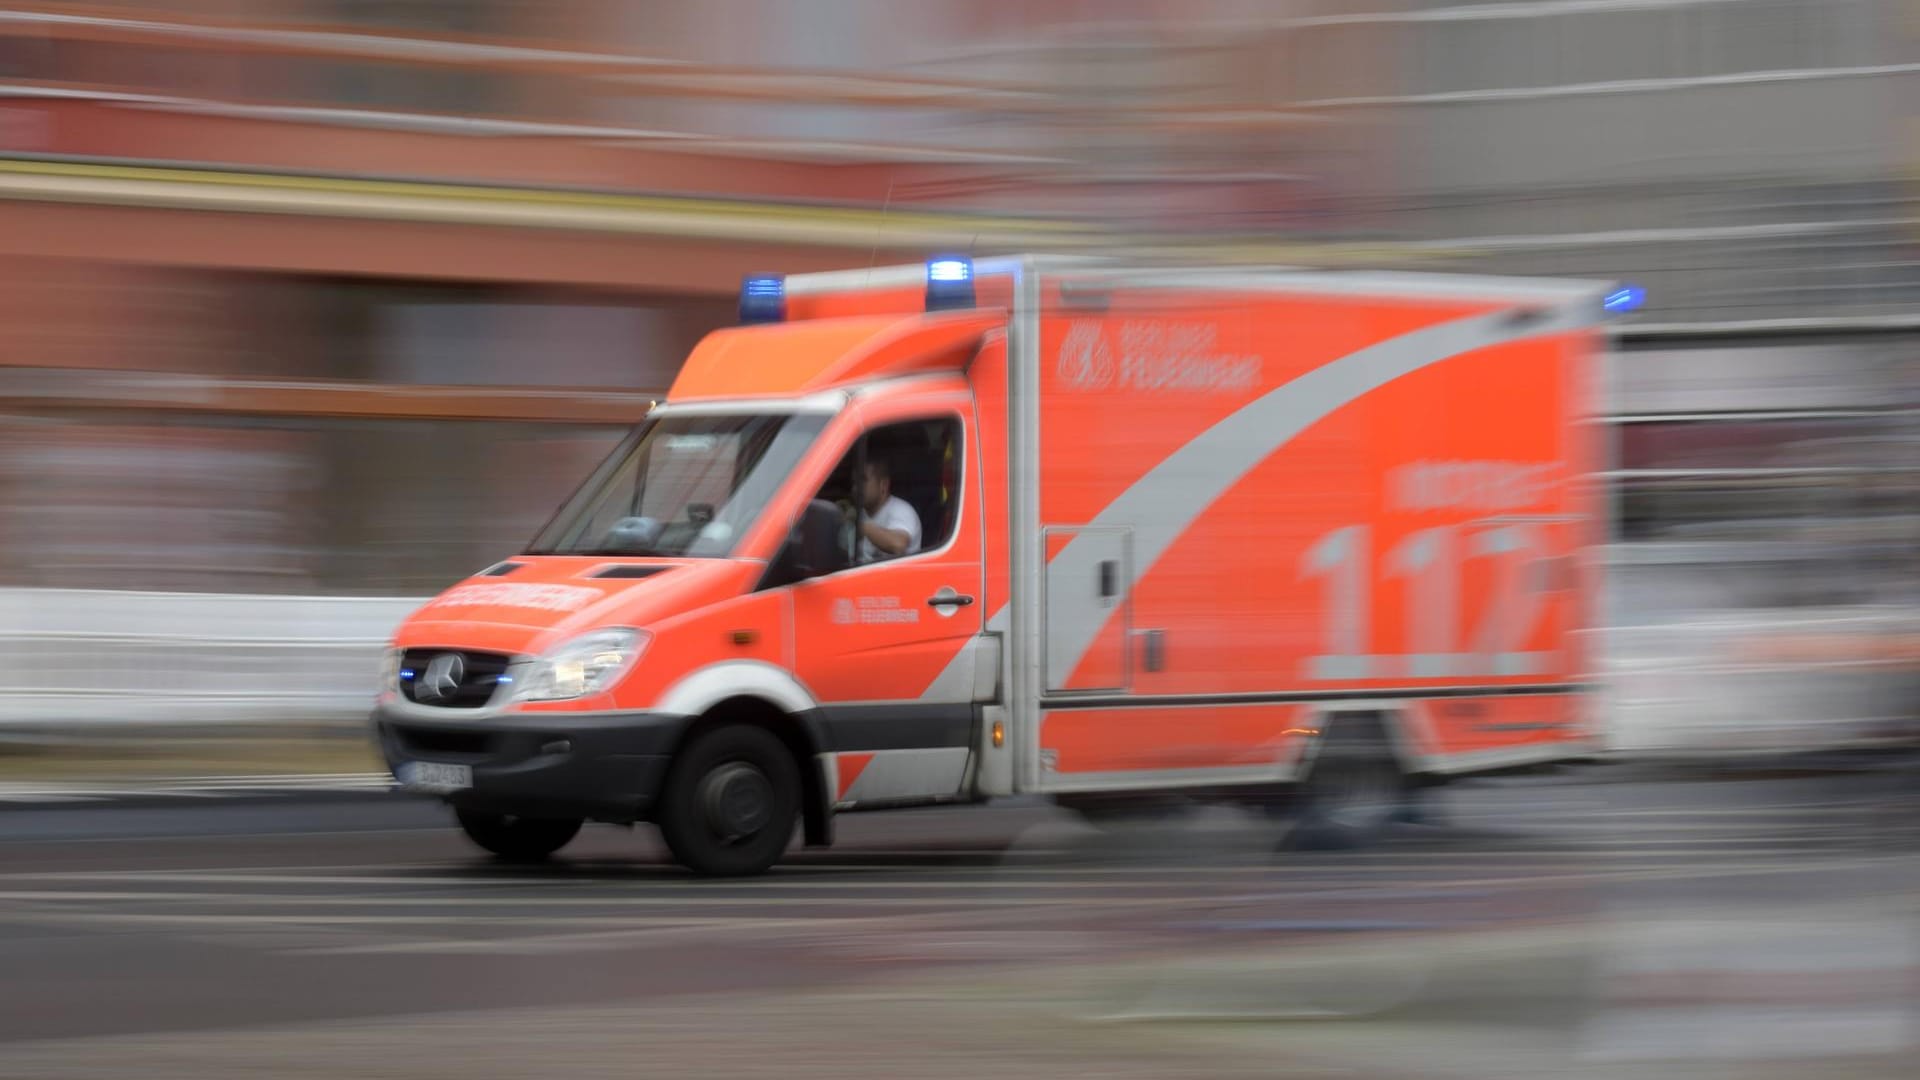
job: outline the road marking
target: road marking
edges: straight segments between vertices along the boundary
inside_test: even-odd
[[[652,927],[638,927],[572,934],[549,934],[503,939],[444,939],[425,941],[307,947],[291,951],[297,955],[358,955],[458,953],[507,953],[520,954],[593,950],[628,941],[648,942],[718,935],[734,938],[748,934],[797,930],[817,932],[822,928],[848,923],[865,924],[865,919],[814,919],[674,920]]]
[[[1172,859],[1162,862],[1083,865],[1049,863],[1050,854],[1019,855],[993,865],[926,866],[888,861],[879,863],[803,862],[789,865],[762,879],[721,883],[693,878],[667,863],[633,862],[599,870],[563,862],[551,870],[520,873],[470,872],[466,863],[389,865],[389,874],[287,873],[299,867],[272,867],[235,871],[157,869],[17,872],[0,874],[0,882],[112,882],[234,885],[363,886],[426,889],[597,887],[614,891],[638,887],[669,888],[687,898],[710,898],[714,892],[740,892],[750,897],[779,889],[821,891],[899,887],[989,887],[1002,878],[1030,879],[1107,877],[1127,880],[1202,873],[1219,876],[1330,877],[1471,870],[1537,859],[1545,872],[1562,869],[1565,864],[1612,864],[1621,859],[1642,859],[1657,867],[1676,859],[1699,859],[1701,854],[1691,842],[1650,844],[1625,843],[1613,851],[1601,846],[1495,851],[1388,851],[1329,859],[1243,862],[1228,856],[1217,862]],[[1848,851],[1843,858],[1807,861],[1808,847],[1784,846],[1762,851],[1744,843],[1731,853],[1747,859],[1774,854],[1798,859],[1788,870],[1816,866],[1835,869],[1900,858],[1898,853]],[[1740,866],[1773,867],[1771,863],[1708,863],[1708,867]]]
[[[525,915],[480,916],[432,915],[281,915],[230,913],[223,914],[130,912],[50,912],[34,916],[33,921],[53,924],[158,925],[240,927],[256,925],[281,926],[326,926],[389,925],[402,926],[465,925],[488,926],[526,924]],[[552,920],[560,924],[631,926],[636,918],[561,916]]]
[[[854,907],[1009,907],[1062,907],[1087,903],[1083,897],[1017,897],[995,896],[943,897],[906,896],[785,896],[729,897],[627,896],[617,902],[629,907],[693,907],[710,910],[716,907],[832,907],[839,904]],[[1105,905],[1150,905],[1183,901],[1188,897],[1116,897],[1099,902]],[[524,921],[527,915],[513,915],[512,919]],[[228,919],[210,915],[204,919]]]
[[[1380,897],[1405,888],[1394,885],[1402,878],[1369,873],[1359,877],[1347,873],[1315,874],[1267,867],[1175,868],[1120,872],[1094,871],[1080,875],[911,879],[769,882],[754,885],[703,887],[691,882],[594,882],[605,886],[588,895],[559,895],[542,890],[543,882],[529,882],[531,891],[483,896],[457,895],[458,883],[437,882],[433,891],[422,891],[412,878],[393,881],[410,895],[224,890],[93,890],[19,889],[0,892],[0,900],[20,902],[119,902],[140,901],[262,905],[268,904],[509,907],[563,907],[618,906],[644,895],[655,900],[699,905],[716,899],[740,902],[808,898],[790,893],[955,892],[1027,891],[1090,892],[1149,890],[1160,896],[1173,889],[1176,896],[1213,888],[1254,886],[1266,881],[1304,898],[1336,891],[1347,895]],[[1499,880],[1517,883],[1591,878],[1598,874],[1672,871],[1672,863],[1658,862],[1639,867],[1610,865],[1605,867],[1542,866],[1530,874],[1509,867]],[[1501,872],[1501,867],[1462,863],[1446,867],[1452,873],[1438,879],[1409,876],[1422,889],[1457,889],[1462,882],[1483,879],[1457,876]],[[1702,865],[1700,871],[1743,872],[1750,869],[1805,869],[1805,864],[1784,868],[1775,862]],[[1861,864],[1849,861],[1829,861],[1812,868],[1824,870],[1855,869]],[[49,875],[47,879],[87,884],[94,880],[85,874]],[[896,896],[900,900],[928,901],[941,899],[937,896]],[[168,884],[157,877],[151,884]]]
[[[183,873],[291,873],[301,871],[317,872],[383,870],[430,870],[438,868],[436,864],[412,864],[385,862],[368,863],[349,863],[320,866],[310,864],[277,864],[237,868],[231,867],[175,867],[139,869],[47,871],[22,871],[0,872],[0,881],[15,879],[61,879],[106,874],[122,877],[135,878],[146,875],[161,875]]]
[[[136,844],[145,846],[162,843],[203,843],[215,841],[259,841],[265,839],[295,839],[345,837],[379,837],[386,838],[415,834],[447,835],[449,829],[445,825],[401,826],[382,825],[353,829],[328,829],[177,834],[165,834],[68,837],[64,836],[30,837],[0,840],[0,845],[31,847],[57,846],[63,848],[79,845],[119,845]]]
[[[602,888],[610,898],[630,897],[629,888],[669,889],[690,902],[706,902],[725,892],[745,901],[781,890],[820,892],[907,888],[935,889],[1046,886],[1048,877],[1120,877],[1114,882],[1057,882],[1058,887],[1127,887],[1179,874],[1178,882],[1192,881],[1196,875],[1231,876],[1268,875],[1281,878],[1321,875],[1336,878],[1436,870],[1474,871],[1483,862],[1489,870],[1517,859],[1540,859],[1542,872],[1561,871],[1566,865],[1630,858],[1649,859],[1649,867],[1665,867],[1674,859],[1699,859],[1694,850],[1617,851],[1569,849],[1558,851],[1523,851],[1458,855],[1437,852],[1418,861],[1381,855],[1373,862],[1224,864],[1168,862],[1138,866],[1061,867],[1033,866],[958,867],[907,873],[938,873],[936,877],[876,878],[894,868],[813,864],[807,869],[825,874],[850,873],[834,879],[775,876],[743,882],[709,882],[684,876],[669,864],[635,864],[632,870],[609,874],[562,873],[506,877],[460,876],[436,867],[415,875],[362,875],[140,871],[29,872],[0,875],[0,881],[109,882],[233,885],[367,886],[454,891],[476,887],[542,889],[589,886]],[[1814,864],[1830,870],[1898,857],[1851,855],[1845,858],[1797,862],[1781,869],[1798,870]],[[1766,855],[1805,856],[1808,849],[1789,847],[1769,850],[1742,849],[1736,853],[1745,858]],[[1703,863],[1702,869],[1748,866],[1770,868],[1780,863]],[[201,892],[192,895],[211,897],[221,893]],[[251,896],[288,895],[250,892]],[[1019,882],[996,880],[1011,875]]]
[[[1591,818],[1686,817],[1714,818],[1787,816],[1796,818],[1871,812],[1878,804],[1864,802],[1846,803],[1782,804],[1737,808],[1583,809],[1568,808],[1563,810],[1543,808],[1537,812],[1529,806],[1524,812],[1529,824],[1561,818],[1585,820]],[[1466,811],[1456,811],[1450,816],[1509,820],[1511,815],[1496,807],[1476,807]]]
[[[14,921],[43,926],[104,926],[168,928],[184,931],[209,927],[240,934],[254,928],[291,929],[360,928],[364,929],[450,926],[527,928],[529,921],[525,914],[494,916],[415,915],[332,915],[49,912],[31,913]],[[919,911],[877,918],[841,915],[837,913],[811,917],[709,919],[699,916],[654,916],[651,925],[647,916],[564,916],[540,919],[541,927],[605,927],[596,933],[605,936],[656,936],[665,929],[695,927],[735,938],[774,926],[788,930],[849,932],[856,927],[861,935],[882,932],[895,919],[909,920],[907,926],[947,929],[968,923],[968,912],[951,910]],[[1004,924],[1006,908],[1031,909],[1081,905],[1078,900],[1014,901],[977,898],[959,907],[992,909],[973,912],[971,921],[987,929]],[[568,935],[535,934],[489,938],[461,939],[434,938],[430,941],[466,941],[482,951],[519,942],[535,942]],[[1169,906],[1166,900],[1121,899],[1102,902],[1101,911],[1136,910]],[[899,907],[897,902],[868,900],[845,902],[853,907]],[[413,946],[416,942],[381,942],[386,945]]]
[[[1555,833],[1594,833],[1616,836],[1625,836],[1657,832],[1720,831],[1817,832],[1831,836],[1834,826],[1829,823],[1795,821],[1788,822],[1757,821],[1737,824],[1721,821],[1681,822],[1638,822],[1628,825],[1580,822],[1555,826]],[[1499,828],[1500,818],[1491,816],[1479,820],[1462,816],[1454,819],[1451,824],[1458,828],[1479,830]],[[1540,833],[1528,833],[1534,837]]]
[[[483,897],[457,896],[338,896],[311,894],[189,891],[93,891],[17,890],[0,892],[0,901],[89,902],[142,901],[220,903],[255,905],[295,904],[407,906],[411,905],[486,906],[533,905],[543,907],[619,906],[633,898],[632,893],[602,893],[598,897],[534,895]],[[1072,891],[1177,889],[1189,892],[1208,881],[1197,875],[1174,880],[1120,881],[1056,881],[1004,882],[980,881],[871,882],[844,886],[850,891],[907,890],[940,891],[948,888],[970,891],[1002,889]],[[773,890],[788,887],[825,891],[839,887],[830,884],[796,883],[792,886],[772,886],[717,898],[738,900],[781,899]],[[716,899],[714,891],[676,890],[676,894],[652,893],[660,899],[681,899],[692,907]]]
[[[488,916],[438,915],[302,915],[166,913],[57,912],[36,916],[33,921],[52,924],[213,925],[224,927],[267,926],[367,926],[384,925],[407,926],[526,926],[525,914]],[[641,926],[752,926],[756,920],[708,920],[695,917],[629,916],[556,916],[542,923],[555,926],[598,926],[631,930]]]
[[[1184,876],[1177,882],[1156,881],[904,882],[785,882],[717,896],[715,888],[681,888],[679,883],[639,895],[626,891],[589,896],[332,896],[305,894],[168,891],[11,890],[0,894],[0,899],[18,903],[69,901],[198,903],[213,905],[345,907],[554,907],[819,905],[892,906],[1058,906],[1082,901],[1042,895],[1002,897],[977,895],[1003,886],[1038,892],[1078,892],[1177,887],[1180,893],[1101,899],[1099,904],[1239,903],[1276,900],[1310,901],[1337,896],[1388,899],[1379,892],[1341,877],[1323,880],[1308,888],[1281,872],[1271,879],[1284,891],[1225,893],[1210,891],[1232,882],[1214,880],[1214,876],[1241,876],[1240,887],[1259,884],[1240,875]],[[1832,872],[1861,866],[1854,859],[1791,863],[1761,862],[1684,867],[1657,865],[1483,877],[1461,877],[1418,882],[1423,889],[1437,891],[1624,880],[1650,880]],[[958,887],[971,893],[949,896],[779,895],[774,889],[799,888],[810,893],[903,889],[934,891]],[[115,874],[88,873],[35,875],[46,879],[87,880]],[[194,879],[247,882],[243,875],[182,875]],[[349,879],[416,886],[417,879]],[[340,880],[275,876],[276,883]],[[500,917],[525,920],[525,914]]]
[[[156,797],[195,797],[216,798],[252,794],[355,792],[384,790],[394,787],[393,778],[379,774],[339,774],[328,776],[253,776],[182,778],[142,783],[57,787],[15,782],[0,782],[0,801],[19,802],[64,802],[80,800],[91,801]]]

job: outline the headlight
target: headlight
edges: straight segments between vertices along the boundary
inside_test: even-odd
[[[539,659],[529,670],[520,699],[534,701],[568,700],[602,692],[612,687],[630,668],[644,650],[649,637],[644,632],[626,629],[613,629],[593,632],[563,644]]]
[[[382,692],[396,689],[399,680],[400,664],[403,650],[390,647],[384,653],[379,678],[378,689]]]

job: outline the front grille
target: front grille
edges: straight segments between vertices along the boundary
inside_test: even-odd
[[[405,699],[424,705],[453,708],[481,708],[490,702],[507,674],[510,658],[502,654],[432,649],[411,649],[402,655],[400,686]]]
[[[450,756],[479,757],[488,754],[492,740],[491,733],[462,731],[447,731],[428,728],[415,728],[397,727],[396,731],[403,747],[410,754],[421,757]]]

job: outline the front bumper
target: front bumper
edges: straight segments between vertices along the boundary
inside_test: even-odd
[[[463,715],[422,717],[417,709],[376,708],[371,720],[390,771],[412,761],[469,766],[472,776],[472,787],[438,794],[458,808],[531,817],[562,817],[621,823],[644,820],[661,790],[670,755],[690,718],[644,713]]]

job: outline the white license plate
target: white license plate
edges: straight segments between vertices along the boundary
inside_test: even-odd
[[[462,790],[472,787],[472,771],[470,766],[464,765],[425,762],[409,762],[401,764],[397,771],[397,777],[402,787],[410,790],[444,792]]]

